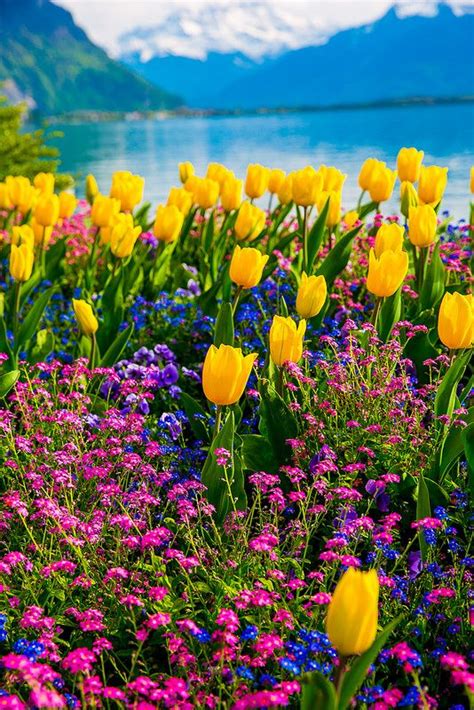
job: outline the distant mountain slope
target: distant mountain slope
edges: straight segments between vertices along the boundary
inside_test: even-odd
[[[150,29],[151,35],[135,37],[133,31],[127,33],[127,48],[136,47],[136,53],[123,59],[130,62],[134,69],[156,83],[164,82],[167,91],[181,91],[187,104],[202,107],[251,109],[261,107],[288,107],[362,103],[421,97],[441,98],[474,95],[474,72],[473,55],[474,15],[468,13],[458,16],[446,4],[439,4],[437,13],[433,16],[417,16],[399,17],[394,7],[373,24],[338,32],[325,43],[286,52],[277,57],[266,56],[258,62],[242,54],[213,52],[201,59],[175,56],[149,56],[153,46],[154,29]]]
[[[48,114],[82,110],[117,111],[128,111],[174,107],[182,102],[177,96],[161,90],[119,63],[109,58],[105,52],[90,41],[85,33],[74,22],[69,12],[47,0],[0,0],[0,81],[6,79],[13,81],[22,93],[31,96],[39,110]]]

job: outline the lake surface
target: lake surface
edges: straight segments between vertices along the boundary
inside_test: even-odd
[[[348,174],[343,194],[343,205],[348,210],[356,204],[359,194],[356,176],[365,157],[373,156],[394,167],[400,146],[414,146],[425,151],[425,164],[435,164],[449,167],[449,179],[443,206],[458,218],[468,214],[470,166],[474,164],[474,104],[453,105],[388,108],[258,116],[205,118],[172,118],[152,121],[148,120],[68,124],[57,126],[65,135],[56,142],[62,153],[61,170],[75,175],[78,180],[77,193],[83,195],[83,178],[91,171],[96,177],[102,191],[108,192],[112,171],[126,169],[144,176],[146,197],[154,203],[164,200],[171,185],[178,185],[177,162],[188,160],[193,162],[198,173],[203,174],[210,161],[222,162],[243,178],[248,163],[255,162],[287,170],[323,163],[336,166]]]

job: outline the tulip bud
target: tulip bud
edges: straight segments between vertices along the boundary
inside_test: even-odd
[[[236,238],[241,241],[246,240],[250,241],[254,239],[261,233],[265,226],[266,218],[265,212],[259,208],[246,201],[241,204],[234,227]]]
[[[270,354],[273,361],[277,366],[281,366],[286,362],[292,362],[296,363],[302,358],[304,336],[306,329],[306,321],[301,319],[297,326],[294,320],[290,317],[274,316],[270,330],[269,338],[270,344]]]
[[[242,395],[245,388],[257,355],[254,353],[244,356],[240,348],[222,344],[217,348],[212,344],[205,357],[202,374],[202,382],[204,394],[208,400],[219,406],[231,405],[237,402]]]
[[[259,198],[265,193],[268,188],[268,184],[270,175],[270,170],[262,165],[256,164],[250,164],[247,169],[247,173],[245,183],[245,192],[248,197],[252,199]]]
[[[357,222],[359,219],[359,214],[356,210],[352,210],[352,211],[347,212],[342,219],[346,229],[347,230],[351,229]]]
[[[408,270],[408,254],[404,252],[383,251],[378,259],[373,249],[370,249],[369,256],[369,266],[366,285],[368,290],[379,298],[384,297],[388,297],[394,294],[402,284]]]
[[[175,205],[165,206],[159,205],[157,209],[155,221],[153,228],[154,236],[161,241],[168,243],[174,242],[179,236],[183,225],[184,217],[183,215]]]
[[[6,182],[0,182],[0,209],[11,209],[13,206],[9,196],[8,186],[7,186]]]
[[[236,244],[231,261],[229,274],[232,281],[242,288],[246,289],[255,287],[261,280],[264,267],[267,262],[269,257],[260,253],[257,249],[251,248],[241,248]]]
[[[193,201],[192,194],[184,188],[172,187],[169,193],[167,202],[167,206],[173,205],[177,207],[184,217],[188,214],[192,206]]]
[[[376,571],[363,572],[350,567],[343,575],[337,585],[329,605],[326,622],[326,632],[331,643],[342,657],[362,654],[371,647],[376,637],[378,620],[379,583]]]
[[[392,194],[397,175],[396,171],[393,171],[380,163],[374,169],[371,175],[370,182],[368,190],[372,201],[378,203],[388,200]]]
[[[321,310],[326,300],[327,294],[327,287],[325,277],[322,275],[318,276],[314,275],[309,276],[303,271],[297,294],[296,303],[296,309],[301,318],[309,319],[317,315]]]
[[[279,189],[277,194],[279,202],[283,205],[289,204],[293,198],[293,174],[287,175]]]
[[[84,300],[80,299],[73,299],[72,303],[76,318],[81,329],[84,334],[89,337],[93,335],[97,332],[99,326],[98,321],[93,312],[91,305]]]
[[[178,164],[179,173],[179,177],[182,184],[184,185],[190,177],[194,175],[195,172],[193,164],[190,162],[183,162]]]
[[[12,244],[11,247],[9,265],[10,274],[17,282],[27,282],[31,276],[34,259],[34,253],[30,246],[26,243],[23,243],[19,246]]]
[[[55,176],[51,173],[39,172],[34,178],[33,182],[35,187],[40,190],[41,194],[51,194],[54,192]]]
[[[318,195],[317,204],[318,210],[320,213],[323,209],[329,197],[329,209],[326,222],[328,227],[333,227],[338,224],[341,218],[341,193],[332,191],[330,192],[323,191]]]
[[[470,348],[474,341],[474,297],[471,295],[464,296],[458,292],[451,293],[447,292],[442,299],[439,311],[438,320],[438,334],[441,341],[444,345],[450,349],[455,349]]]
[[[97,182],[93,174],[88,174],[86,178],[85,186],[86,198],[88,203],[91,207],[99,193],[99,190]]]
[[[113,254],[115,257],[122,259],[129,257],[138,238],[142,231],[140,226],[133,227],[133,225],[127,224],[122,222],[113,226],[111,229],[110,238],[110,247]]]
[[[97,227],[108,227],[111,223],[115,215],[119,214],[120,208],[120,200],[98,194],[93,203],[91,211],[91,219],[93,224]]]
[[[45,227],[39,224],[34,217],[31,220],[30,225],[34,235],[34,242],[35,246],[40,246],[44,248],[49,242],[51,238],[53,229],[53,226]]]
[[[268,183],[268,191],[272,194],[278,193],[282,186],[286,176],[284,171],[280,169],[272,169],[270,171]]]
[[[75,211],[77,204],[77,200],[74,194],[64,191],[59,194],[59,215],[61,219],[69,219]]]
[[[34,210],[34,217],[37,223],[45,227],[49,227],[53,226],[57,223],[59,216],[59,199],[56,194],[46,193],[42,193],[39,197]]]
[[[221,192],[220,196],[223,209],[227,212],[238,209],[242,202],[242,192],[243,184],[242,180],[232,177],[228,177],[224,182],[221,188]]]
[[[112,177],[112,184],[110,192],[110,197],[115,198],[120,201],[120,211],[124,212],[133,210],[135,206],[141,202],[143,198],[144,184],[144,178],[138,175],[134,175],[128,171],[116,171]]]
[[[322,190],[323,182],[323,176],[310,166],[308,166],[292,173],[292,200],[298,205],[306,207],[316,204],[319,195]]]
[[[394,222],[389,224],[382,224],[378,230],[375,240],[375,254],[378,259],[384,251],[392,251],[396,253],[402,251],[404,234],[405,228]]]
[[[419,202],[418,198],[418,194],[415,188],[412,183],[405,181],[401,183],[400,190],[400,196],[401,200],[400,209],[401,213],[408,219],[409,211],[410,207],[414,207],[418,206]]]
[[[447,183],[448,168],[433,166],[426,167],[422,165],[420,173],[418,188],[418,194],[420,203],[429,205],[436,207],[442,199]]]
[[[363,164],[360,170],[358,178],[358,183],[360,187],[363,191],[369,190],[374,170],[381,165],[385,167],[385,163],[381,162],[376,159],[372,158],[367,158]]]
[[[322,189],[327,192],[341,192],[344,183],[347,177],[348,176],[336,168],[331,166],[321,165],[318,172],[322,175],[323,183]]]
[[[219,197],[220,188],[219,183],[208,178],[198,178],[194,184],[193,195],[194,203],[198,205],[203,210],[213,207],[216,203]]]
[[[424,151],[419,151],[415,148],[407,148],[405,147],[400,149],[397,158],[397,168],[398,176],[401,182],[406,181],[410,183],[414,183],[419,179],[421,166],[424,155]]]
[[[19,246],[22,244],[28,245],[31,250],[34,251],[35,242],[35,238],[33,230],[30,225],[25,224],[20,226],[12,226],[12,232],[11,243]]]
[[[430,245],[436,240],[437,224],[437,216],[434,208],[427,204],[416,207],[410,207],[409,211],[408,228],[408,234],[411,244],[422,248]]]

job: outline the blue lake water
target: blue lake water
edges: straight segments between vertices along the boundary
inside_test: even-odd
[[[62,153],[61,170],[73,173],[79,180],[77,191],[81,195],[84,176],[90,172],[95,173],[102,191],[108,191],[111,173],[120,169],[128,169],[145,177],[146,197],[155,203],[165,199],[170,186],[178,184],[177,163],[186,160],[194,162],[198,173],[203,174],[209,161],[223,162],[242,177],[248,163],[255,162],[288,170],[311,164],[335,165],[349,174],[342,194],[345,209],[353,208],[359,195],[357,176],[361,164],[366,157],[373,156],[394,167],[400,146],[414,146],[425,151],[425,164],[435,164],[449,167],[449,180],[443,206],[458,218],[468,214],[469,190],[469,169],[474,163],[474,104],[372,109],[237,117],[189,118],[68,124],[57,126],[65,135],[56,142]]]

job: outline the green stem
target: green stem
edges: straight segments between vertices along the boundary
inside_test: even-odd
[[[214,429],[213,434],[213,442],[219,433],[222,416],[223,405],[217,405],[216,412]]]
[[[377,324],[380,311],[382,305],[383,299],[382,297],[377,297],[371,321],[374,328],[377,328]]]
[[[308,246],[307,223],[307,209],[308,209],[305,205],[303,208],[303,269],[306,273],[308,269]]]
[[[283,396],[284,372],[283,367],[279,366],[281,367],[278,367],[278,371],[276,387],[277,394],[279,394],[282,398]]]
[[[357,210],[358,212],[362,203],[363,198],[365,194],[365,190],[362,190],[359,197],[357,204]]]
[[[46,232],[46,228],[47,227],[43,226],[43,232],[41,244],[41,274],[42,278],[45,278],[46,274],[46,261],[45,250]]]
[[[91,371],[94,367],[94,363],[96,352],[97,347],[97,343],[95,333],[91,335],[91,348],[89,362],[88,366]]]
[[[20,296],[21,282],[16,280],[15,285],[14,297],[13,316],[13,322],[12,327],[14,338],[14,344],[16,348],[17,343],[16,343],[18,327],[18,319],[20,303]]]
[[[336,689],[336,693],[339,698],[345,673],[347,669],[347,659],[339,654],[339,664],[337,668],[335,673],[334,684]]]
[[[239,285],[235,293],[234,298],[232,304],[232,314],[235,315],[235,314],[240,296],[243,289],[243,287]]]
[[[427,248],[422,247],[420,250],[420,255],[418,267],[419,267],[418,274],[418,292],[421,293],[424,277],[426,260],[427,252]]]
[[[100,226],[97,226],[91,251],[89,256],[89,260],[88,265],[86,271],[86,287],[89,291],[93,285],[94,275],[94,265],[95,255],[97,247],[100,230]]]

